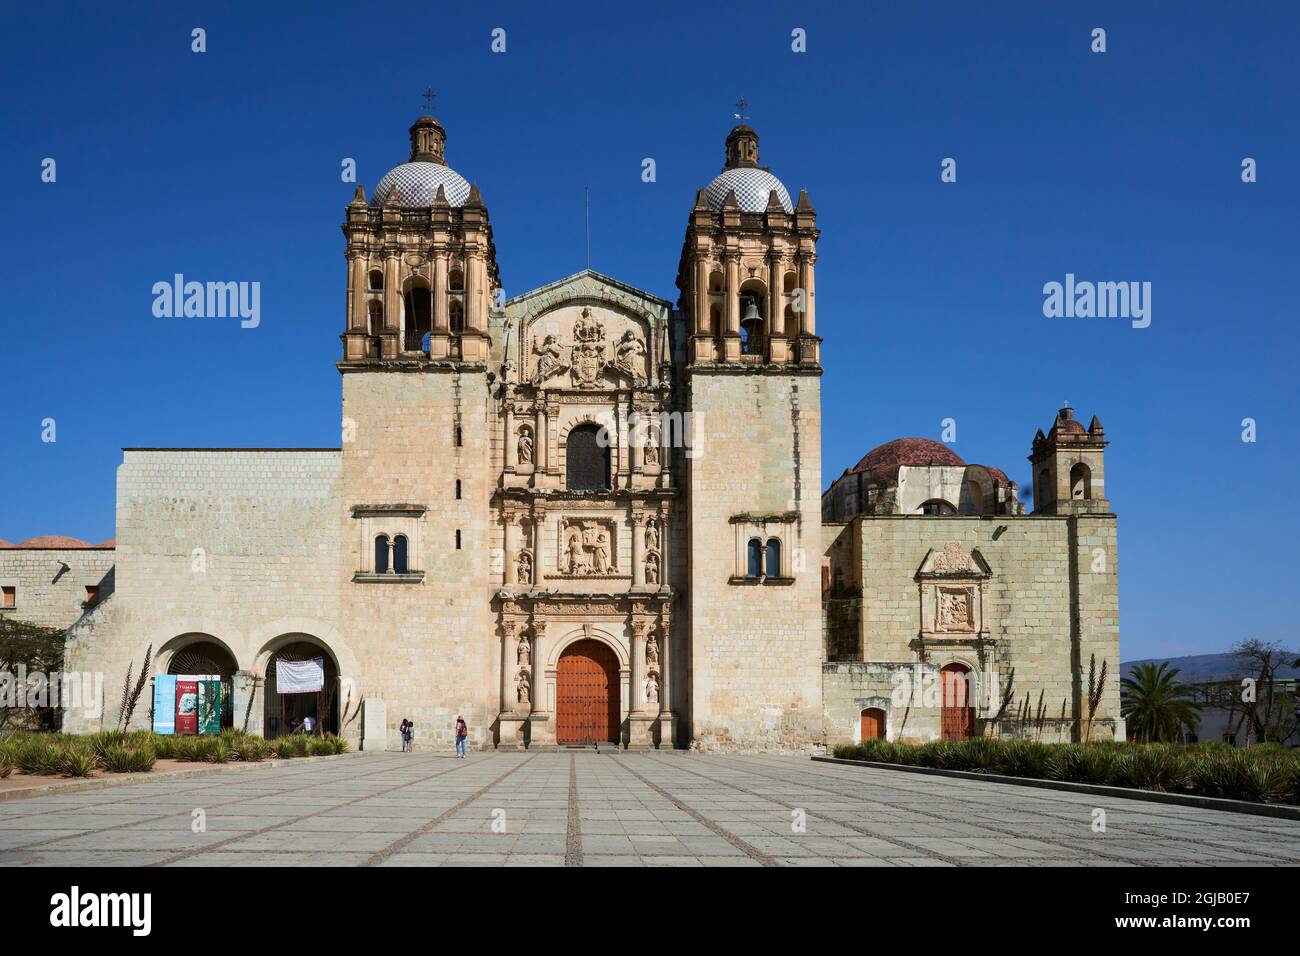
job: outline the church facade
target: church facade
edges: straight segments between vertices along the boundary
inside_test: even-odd
[[[102,716],[66,711],[64,729],[85,732],[112,720],[124,674],[153,650],[152,673],[218,674],[228,688],[223,723],[275,736],[309,715],[367,749],[395,747],[398,722],[414,721],[417,747],[451,747],[454,719],[464,716],[477,747],[591,746],[798,750],[873,736],[915,740],[993,732],[1061,739],[1119,734],[1116,522],[1102,491],[1104,433],[1075,423],[1068,409],[1033,443],[1035,514],[1026,515],[1003,471],[965,464],[940,443],[883,445],[821,494],[821,346],[816,324],[817,219],[806,191],[796,198],[759,161],[757,133],[742,124],[727,136],[723,171],[699,191],[688,215],[672,302],[589,270],[504,301],[493,230],[482,194],[447,164],[445,129],[427,114],[410,127],[410,157],[345,208],[347,289],[341,346],[342,434],[338,449],[126,449],[117,476],[117,535],[104,590],[69,613],[66,669],[106,674]],[[325,688],[308,696],[277,691],[277,662],[321,659]],[[22,544],[0,549],[0,584],[28,551]],[[45,593],[40,555],[23,594]],[[1104,661],[1109,677],[1088,683]]]

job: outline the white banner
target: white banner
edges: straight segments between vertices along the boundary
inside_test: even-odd
[[[309,693],[322,691],[324,682],[324,665],[323,656],[305,661],[288,661],[280,658],[276,658],[276,691],[280,694]]]

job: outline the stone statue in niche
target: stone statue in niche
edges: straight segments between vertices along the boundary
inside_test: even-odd
[[[646,443],[644,447],[644,461],[646,465],[659,465],[659,437],[657,433],[654,429],[650,429],[647,434]]]
[[[525,633],[520,635],[517,645],[517,663],[521,666],[525,666],[529,663],[531,652],[531,645]]]
[[[653,666],[658,664],[659,658],[659,646],[654,631],[651,631],[648,637],[645,651],[647,664]]]
[[[533,584],[532,562],[532,558],[531,554],[525,551],[520,553],[517,559],[516,566],[516,579],[518,584]]]
[[[645,688],[645,698],[648,703],[657,703],[659,700],[659,681],[657,672],[651,672],[646,679]]]
[[[530,429],[524,428],[519,431],[517,443],[517,455],[519,464],[532,464],[534,451],[533,439]]]
[[[519,704],[526,705],[530,703],[530,682],[527,672],[521,672],[518,679],[517,692],[517,700]]]
[[[648,550],[657,551],[659,547],[659,537],[656,520],[652,518],[647,520],[645,531],[645,545]]]
[[[657,554],[650,554],[645,561],[645,581],[647,585],[659,585],[659,562]]]
[[[556,334],[547,334],[543,340],[535,344],[533,352],[538,358],[536,375],[534,381],[539,383],[563,370],[564,366],[562,360],[563,351]]]
[[[564,532],[561,566],[563,572],[572,575],[608,575],[617,573],[612,556],[612,536],[605,522],[595,521],[575,521],[567,525]]]

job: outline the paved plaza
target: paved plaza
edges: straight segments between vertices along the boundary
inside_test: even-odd
[[[365,754],[265,768],[217,769],[209,774],[82,790],[0,803],[0,865],[222,866],[275,865],[386,866],[488,865],[691,866],[1213,865],[1293,863],[1300,844],[1300,822],[1047,790],[812,762],[805,757],[756,755],[730,756],[585,752],[476,753],[463,760],[448,754]],[[1095,808],[1105,809],[1105,832],[1094,832]]]

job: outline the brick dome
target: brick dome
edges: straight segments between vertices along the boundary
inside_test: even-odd
[[[882,484],[897,482],[899,468],[906,465],[918,467],[933,466],[964,467],[966,463],[946,445],[935,440],[922,438],[898,438],[879,446],[866,454],[853,469],[851,473],[867,473],[871,481]]]
[[[73,537],[57,535],[44,535],[26,539],[18,543],[15,547],[22,548],[39,548],[60,549],[88,548],[92,546],[87,542]]]

